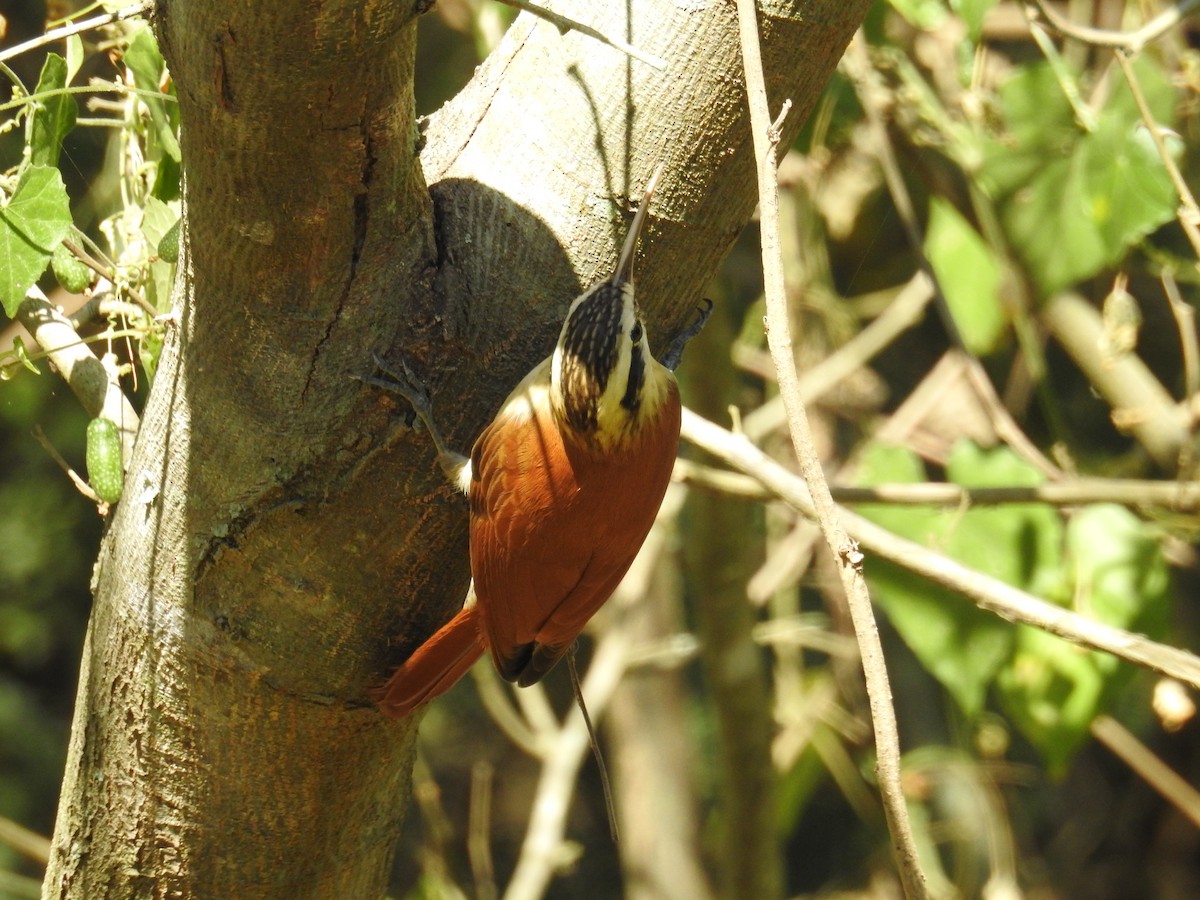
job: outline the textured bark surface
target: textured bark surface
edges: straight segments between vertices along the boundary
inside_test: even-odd
[[[184,245],[175,305],[179,322],[165,349],[126,482],[96,567],[95,600],[46,894],[52,897],[381,897],[408,793],[415,723],[385,721],[363,694],[460,603],[467,583],[464,503],[441,481],[426,434],[406,431],[398,404],[348,377],[370,368],[369,351],[406,356],[428,380],[447,436],[464,449],[521,374],[550,350],[566,307],[580,287],[612,263],[630,204],[656,161],[667,162],[637,274],[655,350],[689,320],[701,291],[754,207],[753,171],[733,8],[724,2],[613,4],[611,13],[583,1],[555,6],[669,60],[662,74],[587,39],[522,16],[466,89],[419,133],[412,106],[414,4],[385,0],[249,4],[235,0],[163,0],[154,21],[179,93],[186,172]],[[769,5],[762,25],[775,107],[788,96],[797,104],[783,136],[790,140],[816,99],[868,4],[828,1]]]

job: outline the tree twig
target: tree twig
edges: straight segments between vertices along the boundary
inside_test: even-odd
[[[494,768],[490,762],[479,760],[472,766],[467,848],[478,900],[493,900],[497,896],[491,847],[491,810],[493,791]]]
[[[1140,51],[1146,44],[1154,41],[1176,26],[1194,9],[1200,4],[1200,0],[1182,0],[1168,8],[1139,28],[1128,32],[1099,29],[1075,23],[1056,11],[1043,0],[1033,0],[1040,15],[1053,29],[1061,34],[1094,46],[1124,49],[1135,53]]]
[[[124,460],[132,459],[133,443],[140,419],[120,387],[110,380],[108,372],[86,343],[82,342],[68,319],[51,304],[35,285],[18,308],[16,317],[46,351],[51,361],[79,400],[90,417],[104,416],[117,424],[120,433]]]
[[[485,660],[485,664],[475,665],[470,670],[483,707],[496,724],[513,743],[532,757],[540,759],[543,754],[543,748],[538,734],[530,725],[528,721],[518,713],[511,700],[511,693],[507,691],[490,663]]]
[[[50,840],[10,819],[0,816],[0,843],[6,845],[44,867],[50,858],[51,844]]]
[[[1070,507],[1096,503],[1114,503],[1135,509],[1190,514],[1200,510],[1200,483],[1192,481],[1158,481],[1130,479],[1079,478],[1030,486],[978,487],[939,482],[882,484],[863,487],[833,484],[829,487],[834,500],[843,505],[864,503],[960,507],[1038,503],[1056,507]],[[706,466],[693,460],[681,459],[676,462],[674,477],[681,482],[735,495],[765,500],[774,495],[751,476]]]
[[[95,493],[85,479],[81,478],[56,449],[45,434],[41,426],[37,425],[32,430],[32,435],[39,443],[52,459],[68,477],[79,492],[93,502],[99,504],[103,502]]]
[[[849,532],[860,544],[862,549],[927,578],[1006,620],[1034,626],[1078,645],[1098,650],[1175,678],[1200,690],[1200,656],[1094,620],[1050,603],[992,577],[984,575],[926,547],[900,537],[844,509],[839,513]],[[755,478],[786,503],[810,519],[816,516],[804,483],[740,435],[736,435],[684,409],[682,431],[683,438]]]
[[[579,708],[574,707],[554,736],[553,744],[545,755],[537,789],[532,805],[531,818],[515,871],[504,895],[505,900],[536,900],[542,896],[553,873],[562,863],[562,832],[578,772],[589,745],[588,730]],[[616,629],[610,629],[598,642],[583,688],[590,706],[599,712],[607,703],[624,670],[625,637]]]
[[[931,281],[924,272],[918,272],[896,293],[894,298],[875,319],[839,348],[799,376],[798,390],[803,403],[811,403],[863,367],[902,333],[917,324],[925,308],[934,295]],[[785,422],[782,398],[778,395],[746,415],[743,422],[745,433],[753,439],[776,429]]]
[[[1189,398],[1200,392],[1200,342],[1197,337],[1195,311],[1182,297],[1172,269],[1164,269],[1160,275],[1160,279],[1167,298],[1169,307],[1179,332],[1184,374],[1183,396]]]
[[[147,311],[135,302],[119,300],[113,293],[107,291],[93,296],[67,318],[77,330],[90,322],[100,315],[110,316],[115,314],[128,318],[144,317]]]
[[[761,56],[755,0],[737,0],[739,27],[757,168],[760,205],[762,250],[769,342],[800,468],[813,500],[816,515],[842,581],[859,645],[875,734],[876,752],[876,774],[904,890],[910,900],[929,896],[909,818],[901,778],[899,736],[882,647],[861,567],[852,555],[858,551],[842,527],[821,468],[804,407],[798,396],[798,379],[788,322],[787,296],[779,234],[776,153],[778,121],[771,123]]]
[[[115,266],[108,266],[97,261],[93,258],[81,247],[66,237],[62,242],[63,246],[82,263],[101,277],[112,282],[115,289],[116,277]],[[149,316],[154,318],[159,312],[145,300],[141,293],[131,286],[126,285],[121,289]]]
[[[1196,827],[1200,828],[1200,792],[1172,769],[1114,718],[1103,714],[1093,721],[1090,728],[1092,735],[1123,761],[1165,799],[1187,818]]]
[[[1176,471],[1180,452],[1188,438],[1185,417],[1163,385],[1140,357],[1130,352],[1111,362],[1096,351],[1104,334],[1100,313],[1079,294],[1063,291],[1048,300],[1040,312],[1040,319],[1109,406],[1114,424],[1121,430],[1129,432],[1164,471]]]
[[[649,54],[626,42],[606,35],[592,27],[552,11],[527,0],[498,0],[502,3],[527,12],[552,24],[564,34],[573,30],[614,48],[660,71],[665,70],[667,65],[666,61],[656,56]]]
[[[0,62],[4,62],[24,53],[55,41],[121,21],[145,15],[153,9],[153,2],[146,2],[141,4],[125,8],[113,13],[106,13],[87,19],[63,25],[0,52]]]

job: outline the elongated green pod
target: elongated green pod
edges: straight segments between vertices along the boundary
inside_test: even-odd
[[[116,424],[109,419],[97,417],[91,420],[87,426],[86,461],[89,480],[92,488],[101,499],[110,504],[119,500],[123,491],[123,471],[120,435]]]

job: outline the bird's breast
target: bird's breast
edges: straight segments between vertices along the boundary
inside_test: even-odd
[[[563,430],[550,406],[548,392],[538,388],[513,397],[478,439],[472,453],[471,510],[471,562],[483,630],[501,673],[511,670],[521,679],[540,677],[531,667],[531,648],[546,645],[551,659],[574,639],[598,606],[605,601],[628,568],[653,523],[669,480],[677,449],[680,413],[677,391],[672,383],[667,400],[656,415],[644,419],[636,431],[610,449],[602,449]]]
[[[672,384],[670,395],[655,416],[613,447],[600,448],[563,430],[551,411],[548,389],[536,388],[510,400],[477,441],[472,457],[471,514],[495,521],[502,517],[519,520],[506,523],[509,530],[545,527],[547,520],[570,521],[577,518],[605,531],[605,520],[611,519],[614,528],[629,528],[631,515],[635,520],[653,519],[668,482],[678,446],[679,406],[677,391]]]

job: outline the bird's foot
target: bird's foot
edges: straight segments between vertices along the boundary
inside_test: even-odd
[[[432,404],[429,392],[422,380],[414,373],[403,358],[399,363],[399,370],[390,365],[376,352],[372,352],[372,358],[378,370],[388,377],[384,378],[374,375],[365,375],[355,374],[351,376],[355,379],[399,394],[409,402],[419,417],[428,424],[432,419]]]
[[[400,394],[410,403],[416,415],[426,426],[437,450],[439,463],[450,482],[464,491],[463,476],[468,459],[450,448],[445,441],[434,419],[430,394],[425,384],[411,369],[405,360],[401,359],[398,370],[385,362],[379,354],[373,352],[372,357],[377,368],[388,377],[384,378],[373,375],[352,375],[355,379]]]
[[[695,322],[673,340],[664,353],[661,362],[669,370],[674,371],[680,363],[684,349],[688,343],[702,330],[712,312],[714,305],[712,300],[705,298],[698,310],[698,316]]]

